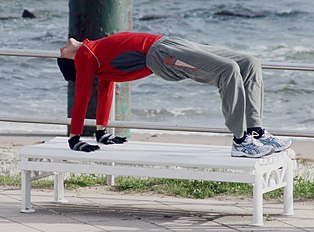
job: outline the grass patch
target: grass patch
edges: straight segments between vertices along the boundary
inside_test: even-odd
[[[101,185],[105,185],[106,183],[106,176],[99,176],[92,174],[90,175],[72,175],[68,178],[65,181],[65,187],[67,188],[74,189],[79,187],[83,187]]]
[[[143,179],[131,177],[118,177],[116,181],[115,188],[120,191],[126,191],[149,192],[155,192],[161,194],[172,196],[176,196],[188,198],[206,198],[211,197],[222,194],[245,195],[251,194],[252,186],[246,184],[221,182],[201,181],[185,180],[167,179],[151,178]]]
[[[7,186],[13,187],[17,187],[21,186],[21,180],[20,176],[10,176],[0,175],[0,186],[9,187]]]
[[[141,192],[154,192],[160,194],[188,198],[208,198],[220,195],[226,195],[250,197],[252,196],[252,185],[249,184],[221,182],[203,181],[180,180],[172,179],[148,178],[122,177],[117,177],[115,183],[115,190],[118,191]],[[81,187],[104,185],[106,184],[106,177],[97,175],[70,175],[65,181],[65,187],[68,189],[75,189]],[[296,177],[294,180],[294,199],[314,199],[314,181],[305,180],[303,177]],[[0,186],[9,187],[20,187],[21,183],[21,178],[18,176],[0,176]],[[37,180],[32,182],[32,188],[53,189],[53,180],[49,178]],[[264,199],[278,199],[283,197],[283,189],[277,189],[277,190],[264,194]]]
[[[105,185],[106,183],[106,177],[104,176],[90,175],[70,175],[65,181],[65,188],[70,189],[76,189],[80,187],[83,187],[99,185]],[[19,176],[6,176],[0,175],[0,186],[9,187],[20,187],[21,185],[21,177]],[[32,188],[45,189],[52,189],[54,184],[54,181],[50,178],[42,178],[44,179],[40,179],[33,181],[32,182]]]

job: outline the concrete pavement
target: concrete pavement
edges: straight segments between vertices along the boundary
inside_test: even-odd
[[[314,201],[295,201],[295,216],[285,216],[281,215],[283,204],[278,201],[264,201],[264,227],[250,226],[252,218],[252,199],[245,199],[226,197],[203,199],[186,199],[145,194],[118,193],[106,190],[104,186],[96,188],[85,188],[78,190],[66,190],[65,195],[69,203],[57,204],[52,202],[53,194],[52,190],[32,190],[32,203],[37,212],[30,214],[20,213],[20,189],[0,188],[0,232],[34,232],[43,231],[47,232],[82,231],[86,232],[115,231],[310,231],[314,231]]]

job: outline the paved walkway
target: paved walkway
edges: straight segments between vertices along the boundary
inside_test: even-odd
[[[170,197],[115,193],[108,191],[84,189],[79,191],[66,191],[65,195],[69,202],[64,204],[56,204],[51,202],[53,195],[52,191],[32,190],[32,201],[36,212],[32,214],[24,214],[19,212],[20,206],[20,189],[0,189],[0,232],[28,232],[49,231],[56,232],[73,231],[77,232],[124,231],[202,231],[308,231],[314,231],[314,201],[300,202],[295,202],[295,215],[287,217],[280,214],[283,206],[281,202],[264,201],[264,227],[258,227],[250,226],[252,218],[252,204],[251,200],[221,198],[217,199],[185,199]]]

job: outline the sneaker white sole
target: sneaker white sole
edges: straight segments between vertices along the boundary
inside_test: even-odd
[[[291,144],[292,146],[292,141],[290,141],[290,143],[283,147],[274,147],[275,151],[276,152],[280,152],[285,150],[289,148],[290,148]]]

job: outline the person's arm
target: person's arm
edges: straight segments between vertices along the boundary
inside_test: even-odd
[[[96,71],[95,66],[93,61],[93,57],[91,57],[84,53],[80,52],[76,57],[75,61],[76,71],[76,77],[75,96],[73,105],[72,110],[72,115],[70,131],[71,135],[78,135],[82,134],[84,122],[86,116],[87,108],[91,95],[94,77]]]
[[[114,91],[114,82],[106,80],[99,79],[97,91],[98,91],[97,101],[98,101],[96,113],[96,118],[97,130],[101,128],[101,126],[106,127],[108,124],[112,103]]]
[[[70,139],[68,140],[69,146],[72,150],[82,151],[89,152],[101,148],[96,145],[91,145],[87,143],[80,140],[80,136],[83,130],[85,115],[86,117],[87,108],[91,94],[94,77],[96,70],[95,64],[92,57],[87,53],[81,51],[77,53],[75,61],[76,71],[76,83],[74,103],[72,109],[72,114],[70,130]]]
[[[96,137],[96,141],[100,143],[105,144],[123,143],[127,141],[127,138],[125,137],[114,136],[106,131],[106,127],[107,127],[111,109],[114,91],[114,82],[106,80],[99,80],[98,85],[98,102],[96,114],[96,122],[97,126]]]

